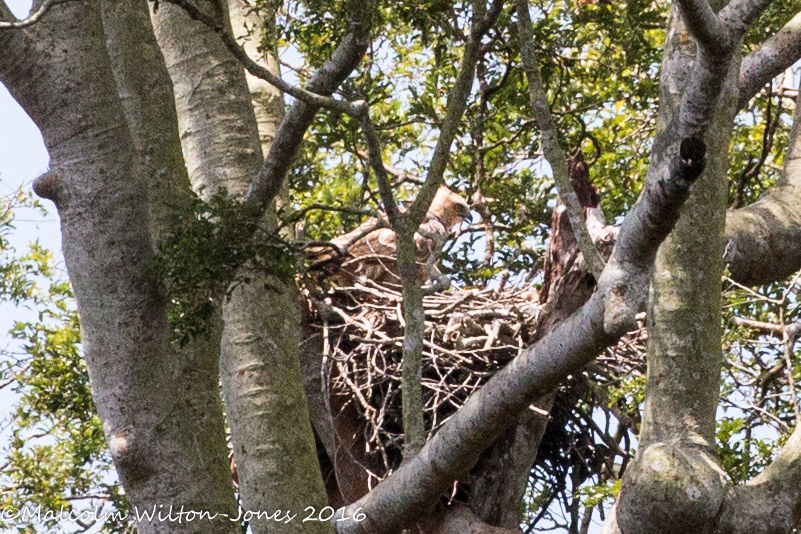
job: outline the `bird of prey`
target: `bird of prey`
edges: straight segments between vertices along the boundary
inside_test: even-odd
[[[400,283],[396,261],[397,251],[394,231],[387,227],[386,218],[382,216],[383,224],[372,218],[353,231],[330,240],[335,247],[316,247],[308,252],[312,262],[311,270],[330,272],[329,278],[336,284],[342,286],[352,285],[361,275],[378,283]],[[436,279],[439,274],[436,265],[450,231],[456,224],[471,220],[468,204],[463,198],[443,185],[439,189],[423,221],[414,237],[419,281],[423,283],[430,279]]]

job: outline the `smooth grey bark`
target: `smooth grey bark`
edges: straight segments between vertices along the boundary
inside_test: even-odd
[[[648,377],[643,423],[637,455],[626,471],[616,511],[618,524],[626,534],[670,532],[707,532],[715,522],[725,491],[725,480],[715,452],[715,422],[721,367],[720,283],[723,267],[723,229],[728,188],[727,180],[729,139],[735,112],[737,62],[732,61],[725,86],[706,138],[710,153],[708,165],[685,208],[675,230],[662,246],[657,257],[648,317]],[[691,85],[700,54],[680,39],[685,27],[674,11],[663,64],[660,114],[682,114],[683,87]],[[679,134],[667,128],[656,135],[674,138]],[[664,165],[663,161],[652,159],[652,166]]]
[[[263,46],[275,39],[275,16],[264,8],[258,11],[247,0],[228,0],[232,31],[246,53],[276,75],[281,76],[276,50],[261,51]],[[263,156],[268,154],[285,114],[284,96],[281,91],[266,81],[246,71],[246,78],[258,127]],[[289,184],[285,179],[276,197],[276,208],[278,212],[289,204]]]
[[[320,67],[304,89],[289,84],[265,67],[260,65],[250,58],[231,32],[228,19],[210,15],[189,0],[165,0],[180,7],[193,19],[201,23],[217,35],[222,43],[250,74],[264,80],[297,99],[283,121],[259,172],[250,185],[244,200],[266,211],[280,190],[287,173],[304,135],[318,110],[323,108],[361,118],[366,108],[365,104],[354,105],[343,100],[329,97],[356,67],[365,53],[370,40],[371,25],[374,17],[374,5],[369,2],[365,5],[357,0],[348,0],[346,8],[349,14],[351,31],[345,36],[329,59]]]
[[[270,513],[277,510],[300,515],[308,505],[320,510],[326,503],[326,496],[318,465],[299,362],[297,292],[293,285],[243,266],[238,276],[251,280],[236,285],[224,300],[220,371],[238,474],[240,495],[245,509]],[[176,6],[164,5],[154,19],[157,32],[175,87],[177,104],[190,173],[196,186],[210,192],[225,186],[229,192],[241,198],[262,165],[262,146],[244,70],[214,32]],[[249,523],[254,532],[326,532],[331,528],[322,522],[306,523],[298,520],[281,523],[260,515]],[[275,229],[274,208],[268,208],[264,231]],[[198,4],[200,9],[214,9],[210,4]],[[214,14],[227,21],[227,12]]]
[[[411,525],[426,514],[444,489],[474,465],[480,453],[493,442],[504,429],[516,423],[523,411],[568,374],[578,371],[608,346],[634,327],[636,314],[647,294],[647,285],[657,248],[673,227],[681,206],[689,194],[689,187],[704,167],[705,146],[698,138],[690,138],[683,140],[680,152],[660,181],[649,184],[625,220],[611,257],[598,282],[598,289],[583,307],[499,372],[482,388],[470,397],[465,404],[422,449],[419,454],[386,479],[362,499],[344,509],[344,521],[336,521],[338,533],[392,532]]]
[[[715,530],[716,534],[741,534],[759,532],[789,534],[797,525],[801,510],[801,431],[797,426],[788,442],[784,445],[775,459],[762,473],[744,485],[729,488],[720,513],[720,522]],[[801,157],[801,113],[796,107],[795,120],[789,141],[790,145],[785,161],[785,167],[779,186],[763,200],[774,199],[778,202],[784,196],[783,200],[792,202],[791,194],[798,197],[799,192],[790,185],[799,172],[799,157]],[[796,323],[785,327],[790,335],[791,340],[798,334],[798,327]],[[730,212],[727,225],[732,221]],[[752,206],[757,207],[761,201]]]
[[[617,520],[617,503],[614,503],[607,514],[607,515],[602,527],[601,534],[621,534],[621,531],[618,525]]]
[[[77,1],[55,6],[44,19],[24,30],[3,31],[0,35],[4,56],[0,64],[0,78],[42,131],[51,159],[51,171],[35,183],[37,193],[56,202],[62,226],[64,254],[80,312],[83,345],[96,406],[103,423],[110,451],[130,501],[141,510],[158,506],[229,512],[233,497],[224,460],[216,461],[218,441],[202,432],[206,422],[213,428],[216,424],[205,393],[211,380],[203,366],[194,364],[172,350],[165,302],[160,293],[159,283],[148,276],[153,244],[149,231],[148,191],[143,172],[118,94],[106,46],[99,3]],[[231,522],[223,520],[179,524],[157,521],[139,523],[139,532],[234,532]]]
[[[402,285],[404,330],[402,365],[402,383],[401,387],[404,440],[403,455],[405,461],[415,456],[425,444],[427,437],[424,420],[424,403],[422,393],[422,353],[425,339],[425,311],[423,305],[423,293],[415,254],[414,231],[410,234],[396,231],[397,255],[397,263]]]
[[[762,473],[744,485],[730,488],[720,513],[720,522],[715,530],[715,534],[749,534],[753,533],[788,534],[794,531],[801,512],[801,431],[797,426],[788,442],[784,445],[775,459]]]
[[[760,200],[744,208],[728,211],[726,223],[727,244],[724,258],[728,262],[731,278],[744,285],[764,284],[783,279],[801,269],[801,253],[798,248],[787,244],[801,242],[801,135],[799,131],[801,119],[800,106],[796,105],[793,128],[789,138],[789,145],[783,170],[777,184]]]
[[[714,427],[720,364],[719,285],[720,218],[725,200],[725,160],[728,149],[727,138],[737,106],[737,94],[730,88],[719,106],[715,129],[716,137],[710,173],[723,191],[715,191],[711,185],[706,195],[688,205],[687,220],[695,222],[693,229],[680,222],[658,259],[649,324],[649,374],[645,419],[637,458],[627,470],[618,502],[604,525],[604,533],[671,532],[678,530],[721,534],[744,533],[790,533],[797,523],[801,506],[798,489],[800,457],[799,432],[795,432],[772,465],[744,486],[727,487],[714,450]],[[741,269],[735,276],[744,283],[773,282],[789,274],[771,264],[776,258],[774,250],[766,250],[760,258],[732,257],[732,235],[740,239],[769,239],[775,230],[789,228],[796,220],[791,210],[783,213],[774,208],[770,220],[775,226],[755,224],[738,234],[731,231],[732,219],[757,219],[761,214],[758,204],[729,212],[727,221],[728,259],[733,270],[742,268],[740,262],[757,260],[769,272],[748,278]],[[675,63],[663,65],[663,92],[660,112],[661,134],[669,135],[661,116],[675,114],[678,99],[664,92],[667,86],[679,90],[686,82],[688,59],[682,59],[671,32],[665,56]],[[793,207],[791,178],[797,149],[798,123],[791,134],[790,151],[780,187],[768,197],[779,196]],[[734,76],[730,71],[728,88]],[[750,253],[761,254],[755,247]],[[706,287],[699,285],[706,277]]]
[[[778,32],[767,40],[755,50],[743,58],[740,72],[738,101],[737,110],[744,109],[750,100],[774,78],[793,65],[801,56],[801,13],[798,13]]]
[[[328,503],[319,467],[299,362],[298,343],[299,320],[294,288],[272,278],[258,276],[252,283],[238,286],[225,303],[221,371],[224,395],[238,470],[243,504],[252,510],[289,510],[294,514],[302,514],[309,505],[320,511]],[[252,526],[255,532],[327,532],[331,528],[323,522],[302,523],[303,515],[284,525],[268,520]]]
[[[222,45],[214,34],[201,24],[193,21],[179,8],[168,3],[160,3],[158,12],[151,15],[155,32],[173,82],[181,141],[190,179],[195,190],[206,199],[223,187],[232,195],[240,196],[253,178],[254,168],[258,170],[261,160],[261,150],[256,120],[244,72],[239,64]],[[213,2],[198,4],[203,8],[212,10]]]
[[[149,197],[150,227],[155,246],[172,232],[175,212],[186,208],[192,194],[180,141],[172,84],[161,52],[156,41],[150,19],[147,0],[122,1],[118,0],[102,0],[101,9],[108,50],[119,96],[144,176]]]
[[[270,34],[275,33],[274,24],[274,15],[263,10],[255,11],[251,2],[243,0],[228,0],[232,32],[241,44],[245,52],[252,58],[277,75],[281,74],[274,50],[261,51],[263,44],[275,37]],[[279,89],[246,71],[246,77],[256,118],[263,156],[268,154],[285,113],[283,95]]]

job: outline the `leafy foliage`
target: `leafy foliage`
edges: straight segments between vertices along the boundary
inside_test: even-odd
[[[738,483],[747,481],[762,471],[775,456],[799,421],[792,398],[797,392],[795,385],[798,380],[798,357],[793,343],[791,359],[793,382],[789,382],[782,338],[751,328],[734,326],[730,323],[734,316],[771,324],[789,324],[799,320],[796,279],[789,284],[773,284],[764,288],[759,292],[747,291],[733,286],[724,294],[724,320],[728,322],[724,342],[724,367],[721,400],[723,415],[718,420],[717,436],[722,463],[731,480]]]
[[[582,148],[591,152],[593,178],[601,188],[607,214],[615,218],[633,203],[647,164],[650,137],[654,127],[658,85],[656,81],[666,6],[658,2],[635,2],[621,6],[604,2],[538,2],[535,35],[545,83],[568,150]],[[539,262],[549,223],[554,190],[548,167],[543,161],[529,107],[526,81],[518,61],[515,18],[505,12],[486,38],[477,70],[477,80],[446,174],[449,183],[472,200],[482,222],[467,230],[451,245],[445,270],[467,285],[484,285],[503,270],[512,274],[531,273]],[[464,41],[468,8],[439,3],[385,3],[381,13],[384,23],[364,67],[342,88],[343,97],[370,101],[385,152],[383,159],[413,176],[424,177],[444,112],[447,92],[455,78]],[[320,202],[362,209],[369,204],[378,209],[376,186],[360,150],[363,144],[357,125],[345,118],[319,116],[291,176],[296,209]],[[326,239],[360,223],[353,216],[327,212],[314,214],[307,219],[306,232],[311,238]],[[307,15],[305,4],[279,18],[290,33]],[[397,194],[401,199],[413,198],[416,188],[408,182],[398,185]],[[317,65],[312,54],[303,69]]]
[[[19,193],[0,205],[0,239],[2,247],[0,300],[31,309],[32,320],[17,320],[9,333],[18,351],[4,349],[0,354],[0,387],[10,388],[15,399],[9,423],[11,434],[4,456],[0,479],[0,508],[9,511],[0,518],[0,529],[15,528],[19,533],[62,532],[65,524],[59,518],[79,514],[95,507],[110,511],[127,511],[127,501],[116,482],[101,425],[92,400],[87,370],[80,351],[80,331],[74,299],[68,282],[59,279],[51,253],[34,243],[27,253],[18,257],[6,237],[13,228],[14,209],[24,206],[39,208],[26,194]],[[126,532],[131,523],[118,517],[103,524],[104,533]],[[36,514],[33,519],[24,517],[23,513]]]
[[[295,272],[296,259],[292,249],[274,234],[269,232],[257,217],[258,212],[251,205],[243,204],[222,190],[214,194],[207,203],[195,196],[188,206],[175,211],[174,231],[160,246],[160,255],[154,260],[153,271],[156,280],[163,280],[171,304],[170,320],[175,338],[182,346],[197,336],[208,334],[210,321],[222,298],[229,294],[238,283],[250,282],[250,277],[241,274],[240,267],[245,266],[285,280],[292,280]]]
[[[68,285],[58,280],[49,253],[36,245],[19,257],[4,238],[12,227],[14,207],[32,202],[21,193],[0,205],[0,299],[37,310],[38,320],[17,322],[10,334],[22,351],[3,353],[0,382],[17,393],[3,475],[1,505],[40,505],[50,510],[104,501],[111,509],[125,511],[128,504],[109,474],[111,466],[81,355],[77,316]],[[608,220],[616,220],[630,208],[643,184],[656,124],[661,53],[669,7],[665,0],[534,0],[535,41],[546,91],[566,150],[584,150]],[[443,269],[462,285],[494,285],[503,273],[516,283],[536,286],[556,195],[529,106],[526,79],[520,67],[515,14],[507,9],[482,43],[477,76],[446,172],[447,183],[471,200],[477,223],[461,230],[448,245]],[[438,137],[448,92],[457,74],[470,12],[467,2],[386,0],[370,15],[376,20],[373,44],[363,64],[338,92],[342,98],[368,101],[384,150],[383,158],[408,176],[395,176],[395,194],[402,202],[414,198]],[[152,269],[154,281],[164,284],[175,340],[181,344],[207,333],[210,321],[228,291],[248,279],[240,273],[243,265],[283,279],[293,278],[298,261],[295,246],[284,241],[247,206],[221,191],[205,203],[197,198],[176,214],[175,233],[162,244]],[[726,286],[724,372],[717,434],[721,459],[731,481],[739,483],[751,478],[771,460],[797,421],[780,340],[729,323],[732,316],[784,323],[798,320],[796,285],[775,284],[754,293]],[[580,389],[578,378],[570,384],[570,409],[555,415],[561,431],[541,456],[531,478],[524,516],[531,528],[562,528],[577,532],[580,510],[601,509],[616,494],[624,465],[594,466],[592,451],[612,446],[587,429],[598,413],[615,411],[637,422],[644,396],[645,377],[628,366],[601,384],[602,393]],[[287,226],[314,204],[352,208],[350,213],[309,209],[305,221],[306,239],[327,240],[364,222],[354,212],[380,210],[376,184],[362,151],[364,144],[358,125],[349,117],[319,113],[290,174],[291,201],[278,216]],[[790,122],[789,101],[776,84],[754,99],[738,117],[732,138],[730,203],[737,206],[753,202],[776,182],[782,165]],[[354,2],[262,0],[255,7],[266,15],[276,14],[277,31],[262,45],[303,60],[294,73],[303,85],[349,29],[346,13]],[[749,33],[743,49],[752,50],[801,9],[801,0],[776,0]],[[38,526],[19,525],[21,532],[57,531],[57,521]],[[106,532],[123,532],[128,525],[123,521],[105,523]],[[634,431],[625,427],[612,437],[631,441]],[[793,351],[791,373],[798,378],[798,357]]]
[[[29,253],[21,258],[14,258],[14,250],[9,243],[8,234],[13,230],[14,210],[25,207],[41,210],[41,204],[21,188],[12,195],[0,200],[0,299],[18,304],[27,299],[37,297],[32,277],[42,276],[47,277],[53,275],[46,262],[46,251],[37,245],[33,245]]]

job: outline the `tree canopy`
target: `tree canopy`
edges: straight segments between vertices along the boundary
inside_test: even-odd
[[[0,516],[0,526],[22,532],[60,532],[66,523],[85,531],[131,532],[135,509],[164,504],[224,510],[332,506],[348,521],[276,524],[262,519],[220,522],[212,530],[392,532],[417,525],[422,531],[533,532],[616,532],[792,532],[800,501],[791,464],[797,460],[798,301],[801,221],[796,120],[799,0],[734,0],[726,7],[705,0],[608,2],[604,0],[510,2],[378,1],[136,2],[44,1],[29,20],[18,21],[0,1],[0,78],[41,129],[51,154],[51,170],[34,185],[37,195],[54,202],[61,218],[69,280],[63,278],[42,246],[16,251],[7,240],[19,206],[43,207],[27,190],[2,200],[0,212],[0,300],[37,310],[38,320],[16,322],[0,361],[0,386],[16,392],[0,482],[0,508],[42,509],[41,522]],[[315,278],[305,252],[384,214],[398,241],[399,284],[387,294],[363,281],[359,300]],[[412,281],[408,246],[441,182],[470,201],[474,224],[459,227],[445,244],[440,268],[452,287]],[[488,313],[511,299],[524,311],[503,323],[474,321],[486,354],[448,338],[449,316]],[[349,474],[326,438],[325,424],[342,433],[330,404],[359,421],[347,452],[370,476]],[[383,330],[344,331],[341,352],[361,374],[330,366],[329,334],[355,317],[379,317]],[[208,525],[141,522],[139,532],[207,532]],[[103,521],[65,520],[57,512],[96,508],[123,513]],[[760,497],[788,503],[763,530],[747,530],[760,522]],[[354,362],[366,354],[390,358],[383,376]],[[432,382],[435,344],[449,372]],[[509,355],[499,352],[500,330],[514,327]],[[457,376],[476,383],[446,399]],[[514,473],[525,492],[504,501]],[[382,343],[391,338],[385,353],[351,342]],[[358,381],[328,397],[335,381]],[[384,458],[378,471],[360,449]]]

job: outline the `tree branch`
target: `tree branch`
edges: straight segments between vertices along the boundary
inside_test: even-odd
[[[736,325],[755,329],[767,334],[775,336],[783,336],[788,335],[794,339],[801,335],[801,322],[796,322],[785,325],[762,322],[735,316],[730,319]]]
[[[424,329],[424,316],[422,298],[421,283],[418,278],[414,234],[406,232],[408,214],[401,214],[395,202],[390,181],[381,156],[382,150],[367,108],[363,106],[361,120],[362,129],[365,135],[368,159],[377,179],[380,195],[396,238],[397,263],[403,289],[404,337],[402,363],[402,413],[404,436],[404,457],[408,458],[416,455],[425,442],[426,436],[423,412],[424,407],[423,402],[420,370],[422,365],[422,352]]]
[[[298,100],[284,118],[262,167],[250,186],[244,201],[264,207],[270,203],[278,192],[287,174],[305,133],[311,124],[320,107]],[[350,74],[356,67],[365,53],[369,44],[369,25],[367,20],[358,20],[353,23],[353,31],[346,36],[329,59],[317,72],[307,85],[308,92],[330,95]],[[362,16],[369,19],[370,3],[363,10]]]
[[[732,487],[724,502],[719,515],[721,519],[715,534],[750,534],[754,532],[792,532],[796,526],[801,496],[801,426],[797,426],[787,443],[783,446],[774,460],[762,473],[744,485]]]
[[[592,275],[597,280],[606,265],[588,233],[583,209],[576,194],[571,185],[565,156],[559,144],[557,128],[553,121],[546,95],[544,91],[535,52],[528,0],[516,0],[516,8],[518,21],[521,57],[528,83],[530,103],[541,131],[543,148],[546,158],[552,167],[553,175],[560,196],[565,205],[579,248]]]
[[[334,206],[318,203],[313,203],[295,212],[290,216],[285,219],[284,226],[291,224],[300,220],[310,211],[318,210],[344,213],[354,215],[359,215],[371,217],[375,217],[377,214],[369,210],[365,210],[343,206]]]
[[[401,214],[395,202],[390,181],[381,156],[382,152],[379,140],[369,116],[369,111],[365,106],[361,120],[361,124],[365,136],[369,161],[377,179],[380,195],[396,237],[397,264],[403,288],[404,337],[402,363],[402,413],[404,436],[404,458],[413,457],[425,443],[426,436],[423,412],[424,407],[423,402],[420,370],[422,365],[422,337],[424,333],[424,319],[421,284],[418,278],[414,234],[405,232],[407,214]]]
[[[190,17],[206,25],[218,35],[223,43],[251,74],[265,80],[298,100],[286,115],[279,128],[270,150],[259,172],[250,185],[243,201],[257,206],[261,212],[268,206],[279,192],[306,131],[320,107],[347,114],[355,117],[359,116],[359,103],[353,104],[329,97],[356,67],[365,53],[369,44],[369,36],[372,11],[372,2],[352,9],[351,31],[338,46],[332,55],[308,82],[306,90],[292,86],[252,60],[221,21],[203,13],[188,0],[164,0],[183,8]]]
[[[634,313],[644,302],[657,249],[676,223],[680,208],[689,195],[689,188],[704,168],[705,144],[698,139],[685,139],[667,174],[659,180],[650,183],[626,218],[612,256],[598,282],[598,289],[584,306],[495,375],[484,387],[470,397],[465,404],[424,447],[419,454],[357,502],[346,508],[344,517],[352,517],[358,509],[367,516],[360,522],[350,519],[334,523],[340,534],[398,531],[418,519],[453,481],[472,467],[480,454],[505,428],[515,423],[531,402],[568,374],[578,371],[635,325]]]
[[[466,44],[457,80],[448,95],[445,117],[440,128],[440,133],[426,178],[426,182],[408,211],[408,226],[417,228],[424,218],[438,189],[444,182],[444,174],[450,155],[450,148],[457,131],[471,91],[475,74],[475,68],[479,57],[481,41],[486,32],[498,18],[503,6],[503,0],[494,0],[490,10],[484,14],[482,2],[474,2],[474,22],[471,27],[470,35]]]
[[[758,48],[746,56],[741,63],[739,86],[738,110],[745,108],[750,100],[770,81],[795,63],[801,56],[801,13],[798,13],[778,32],[767,40]]]
[[[50,10],[54,6],[70,0],[44,0],[38,10],[23,20],[5,22],[7,21],[0,21],[0,30],[7,29],[19,29],[27,27],[41,20]]]
[[[723,24],[741,32],[746,30],[749,25],[768,7],[772,0],[733,0],[721,10],[719,17]]]
[[[425,443],[426,435],[423,416],[423,404],[420,373],[425,326],[424,322],[423,297],[418,264],[415,252],[415,236],[444,178],[445,167],[450,156],[450,146],[456,134],[470,94],[483,36],[499,16],[503,4],[502,0],[495,0],[489,13],[485,12],[484,0],[474,0],[470,35],[463,55],[461,68],[455,84],[449,92],[445,118],[440,129],[440,134],[426,179],[421,190],[409,209],[403,215],[399,212],[392,193],[392,187],[381,157],[381,147],[366,106],[359,106],[360,118],[368,149],[368,158],[376,176],[382,200],[396,237],[397,264],[403,289],[404,340],[403,345],[402,388],[403,420],[405,438],[404,451],[405,459],[413,457]],[[435,280],[435,287],[439,288],[439,281]]]
[[[784,169],[775,187],[760,200],[744,208],[728,211],[725,232],[728,242],[724,256],[732,279],[743,285],[759,285],[780,280],[801,269],[801,248],[786,244],[801,242],[801,104],[801,99],[797,98],[793,127],[789,137]]]
[[[188,0],[164,0],[182,8],[192,19],[204,24],[218,35],[224,45],[249,73],[256,77],[266,81],[283,92],[307,104],[354,116],[358,113],[357,109],[348,102],[325,96],[291,85],[265,67],[261,66],[248,56],[247,52],[238,43],[234,35],[228,30],[223,22],[203,12]]]
[[[685,23],[690,32],[700,45],[715,54],[724,53],[732,48],[732,39],[728,27],[721,22],[713,11],[707,0],[676,0],[682,12]]]
[[[706,0],[676,0],[683,14],[684,22],[699,44],[694,67],[695,75],[690,78],[690,84],[684,92],[680,113],[679,135],[683,138],[697,136],[706,131],[711,121],[735,49],[741,45],[741,40],[748,27],[747,23],[757,16],[766,8],[770,0],[737,0],[717,17]]]
[[[461,505],[455,505],[450,507],[442,513],[437,515],[422,525],[424,531],[433,534],[522,534],[518,528],[514,530],[495,526],[486,523],[473,513],[467,506]]]
[[[378,184],[379,190],[383,205],[393,229],[398,228],[401,218],[399,210],[394,198],[390,181],[382,157],[382,151],[379,139],[369,115],[369,108],[363,106],[360,110],[361,112],[360,121],[365,138],[367,149],[367,158],[375,174]]]
[[[16,18],[6,4],[4,0],[0,0],[0,22],[16,21]]]
[[[719,49],[712,51],[699,45],[693,68],[695,72],[691,78],[688,86],[684,93],[679,114],[680,119],[679,132],[682,137],[698,136],[707,130],[712,121],[714,114],[730,64],[733,48],[727,50]]]
[[[411,182],[420,185],[424,184],[424,180],[417,176],[411,175],[404,171],[388,163],[384,162],[383,166],[386,172],[395,177],[398,180],[392,183],[393,188],[407,182]],[[369,159],[367,151],[363,150],[357,150],[357,154],[362,158]]]

